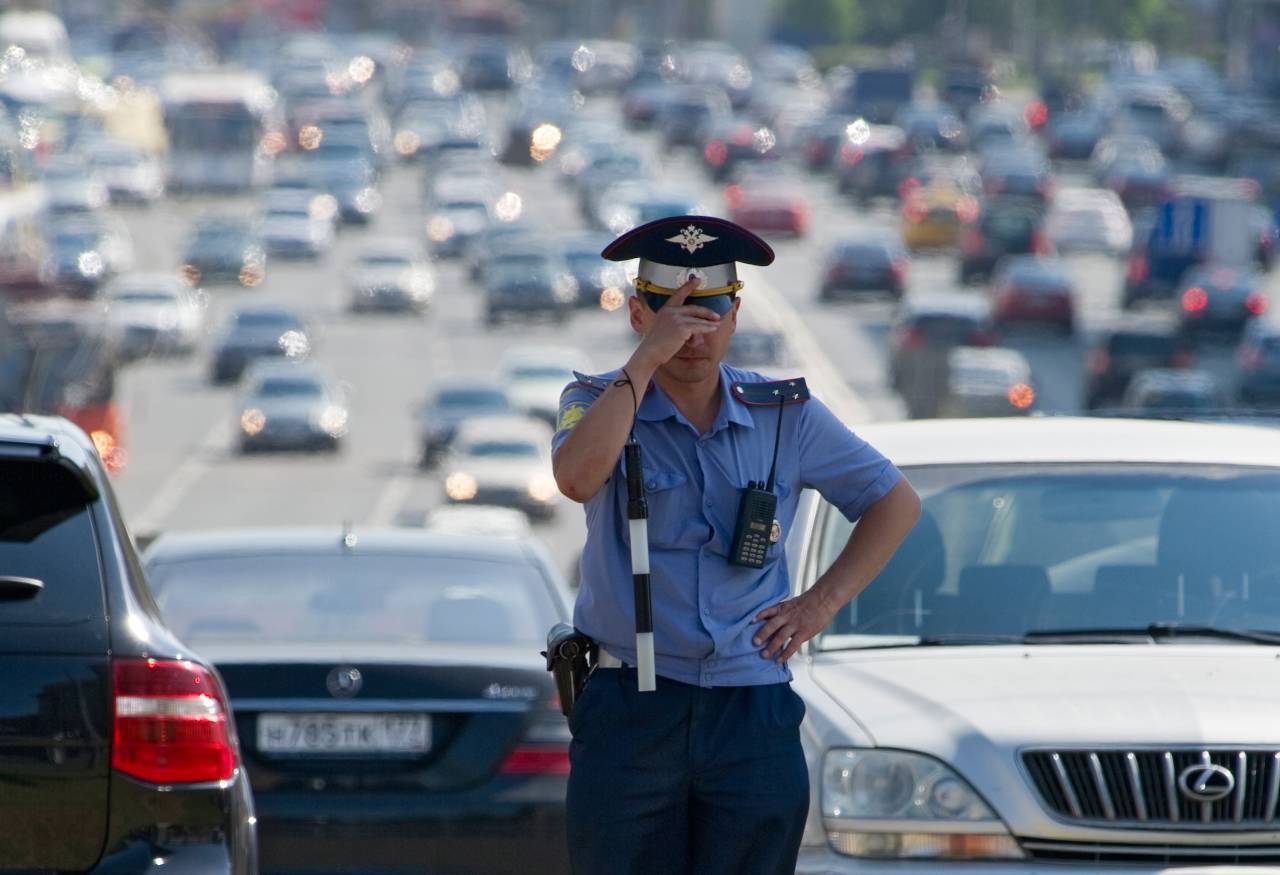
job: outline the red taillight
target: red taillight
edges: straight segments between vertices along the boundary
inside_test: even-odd
[[[724,191],[724,196],[726,204],[731,208],[736,208],[740,206],[744,197],[744,192],[741,186],[737,184],[733,184],[726,187]]]
[[[1184,349],[1175,351],[1172,355],[1170,361],[1172,367],[1177,368],[1188,368],[1193,366],[1194,362],[1194,356],[1188,351]]]
[[[1087,363],[1087,367],[1089,372],[1094,375],[1100,375],[1108,371],[1110,364],[1110,357],[1107,351],[1099,348],[1091,351],[1088,356]]]
[[[840,153],[843,163],[850,166],[855,165],[863,159],[865,153],[863,149],[846,142],[841,148]]]
[[[890,269],[896,279],[901,282],[905,280],[909,267],[909,262],[904,258],[899,258],[891,261]]]
[[[1131,283],[1141,283],[1147,279],[1149,271],[1147,260],[1141,256],[1134,256],[1129,259],[1127,267],[1127,280]]]
[[[921,187],[921,183],[919,179],[914,177],[908,177],[901,182],[898,187],[899,199],[906,200],[914,192]]]
[[[1267,311],[1269,302],[1266,296],[1259,292],[1253,292],[1246,296],[1245,307],[1251,314],[1256,316],[1261,315]]]
[[[1188,313],[1198,313],[1204,311],[1208,305],[1208,296],[1204,289],[1198,286],[1194,286],[1187,289],[1182,296],[1182,308]]]
[[[567,747],[560,745],[543,745],[521,744],[513,748],[501,765],[499,772],[505,775],[568,775],[570,771],[570,761]]]
[[[1031,250],[1034,254],[1047,256],[1053,254],[1052,247],[1047,237],[1043,233],[1037,232],[1032,235],[1031,244]]]
[[[914,223],[918,223],[923,221],[927,218],[929,211],[927,206],[921,199],[912,197],[903,204],[903,214],[907,221]]]
[[[1033,100],[1024,107],[1023,117],[1028,126],[1034,130],[1038,130],[1047,122],[1049,115],[1048,107],[1041,101],[1037,100]]]
[[[719,140],[713,140],[708,142],[704,149],[704,156],[707,162],[716,167],[723,165],[728,156],[728,152],[727,148],[723,142]]]
[[[156,784],[205,783],[229,780],[236,771],[235,743],[226,698],[215,675],[206,668],[189,662],[151,659],[117,659],[113,664],[115,714],[112,768],[144,782]]]
[[[912,328],[902,333],[899,345],[901,349],[908,350],[918,349],[924,345],[924,337],[922,333],[916,329]]]
[[[971,223],[977,219],[979,212],[979,204],[976,198],[966,195],[958,200],[955,207],[955,211],[959,220],[966,223]]]
[[[971,230],[962,237],[961,242],[961,248],[966,254],[975,255],[981,252],[983,247],[983,239],[980,233]]]

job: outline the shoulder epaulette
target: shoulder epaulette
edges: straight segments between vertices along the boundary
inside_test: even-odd
[[[573,370],[573,374],[578,383],[585,387],[600,391],[606,390],[611,383],[612,379],[602,376],[584,374]]]
[[[733,396],[742,403],[751,406],[763,406],[785,404],[802,403],[811,397],[804,378],[798,377],[784,380],[764,382],[735,382],[732,386]]]

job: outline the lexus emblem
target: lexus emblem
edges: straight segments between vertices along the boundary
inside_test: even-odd
[[[1178,777],[1178,785],[1182,794],[1190,800],[1207,803],[1223,799],[1231,793],[1235,784],[1235,778],[1231,771],[1221,765],[1201,763],[1190,766],[1182,770]]]
[[[339,698],[351,698],[359,693],[363,684],[363,678],[361,673],[357,668],[348,666],[339,666],[330,671],[326,680],[327,689],[332,696]]]

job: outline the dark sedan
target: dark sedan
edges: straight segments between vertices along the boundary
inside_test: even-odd
[[[978,218],[960,236],[961,257],[959,275],[962,283],[968,283],[979,277],[990,275],[1001,258],[1012,255],[1047,254],[1051,253],[1051,245],[1043,232],[1044,211],[1036,201],[1022,198],[991,199],[984,205]]]
[[[1264,314],[1268,306],[1268,298],[1263,290],[1260,277],[1252,271],[1225,267],[1201,267],[1188,272],[1180,282],[1177,297],[1181,332],[1187,336],[1217,332],[1238,337],[1246,321],[1252,317]]]
[[[1258,319],[1248,322],[1237,353],[1238,374],[1237,397],[1242,405],[1272,408],[1280,407],[1280,325],[1273,320]]]
[[[883,291],[900,300],[903,294],[910,262],[909,256],[901,241],[894,237],[865,236],[848,238],[833,245],[828,254],[818,297],[824,301],[851,294],[868,291]]]
[[[277,357],[303,359],[311,352],[311,342],[305,325],[297,314],[288,309],[272,307],[246,307],[235,312],[215,346],[210,372],[211,381],[215,383],[236,382],[250,363],[260,358]]]
[[[578,301],[578,285],[564,259],[540,250],[529,251],[505,250],[486,268],[483,275],[485,324],[493,327],[508,317],[524,318],[535,315],[547,316],[557,321],[564,321]]]
[[[993,316],[998,328],[1012,323],[1049,325],[1067,335],[1074,332],[1074,311],[1072,283],[1066,269],[1058,260],[1026,256],[1019,256],[1004,260],[996,273],[991,287]]]
[[[1173,325],[1162,319],[1131,317],[1105,328],[1092,342],[1086,356],[1085,404],[1090,409],[1106,406],[1119,400],[1136,372],[1154,368],[1164,369],[1191,366],[1192,356]]]
[[[165,535],[150,548],[145,563],[162,613],[192,646],[213,660],[226,681],[256,802],[262,871],[350,872],[557,873],[568,871],[563,821],[569,734],[539,650],[551,625],[569,618],[565,585],[534,540],[403,531],[340,531],[334,529]]]
[[[247,288],[259,286],[265,278],[266,252],[259,237],[249,222],[229,217],[208,217],[197,220],[185,249],[181,271],[190,284],[237,283]]]

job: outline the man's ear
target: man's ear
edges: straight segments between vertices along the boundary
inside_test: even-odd
[[[644,336],[647,320],[652,314],[648,307],[638,295],[633,295],[628,298],[629,317],[630,325],[636,333]]]

